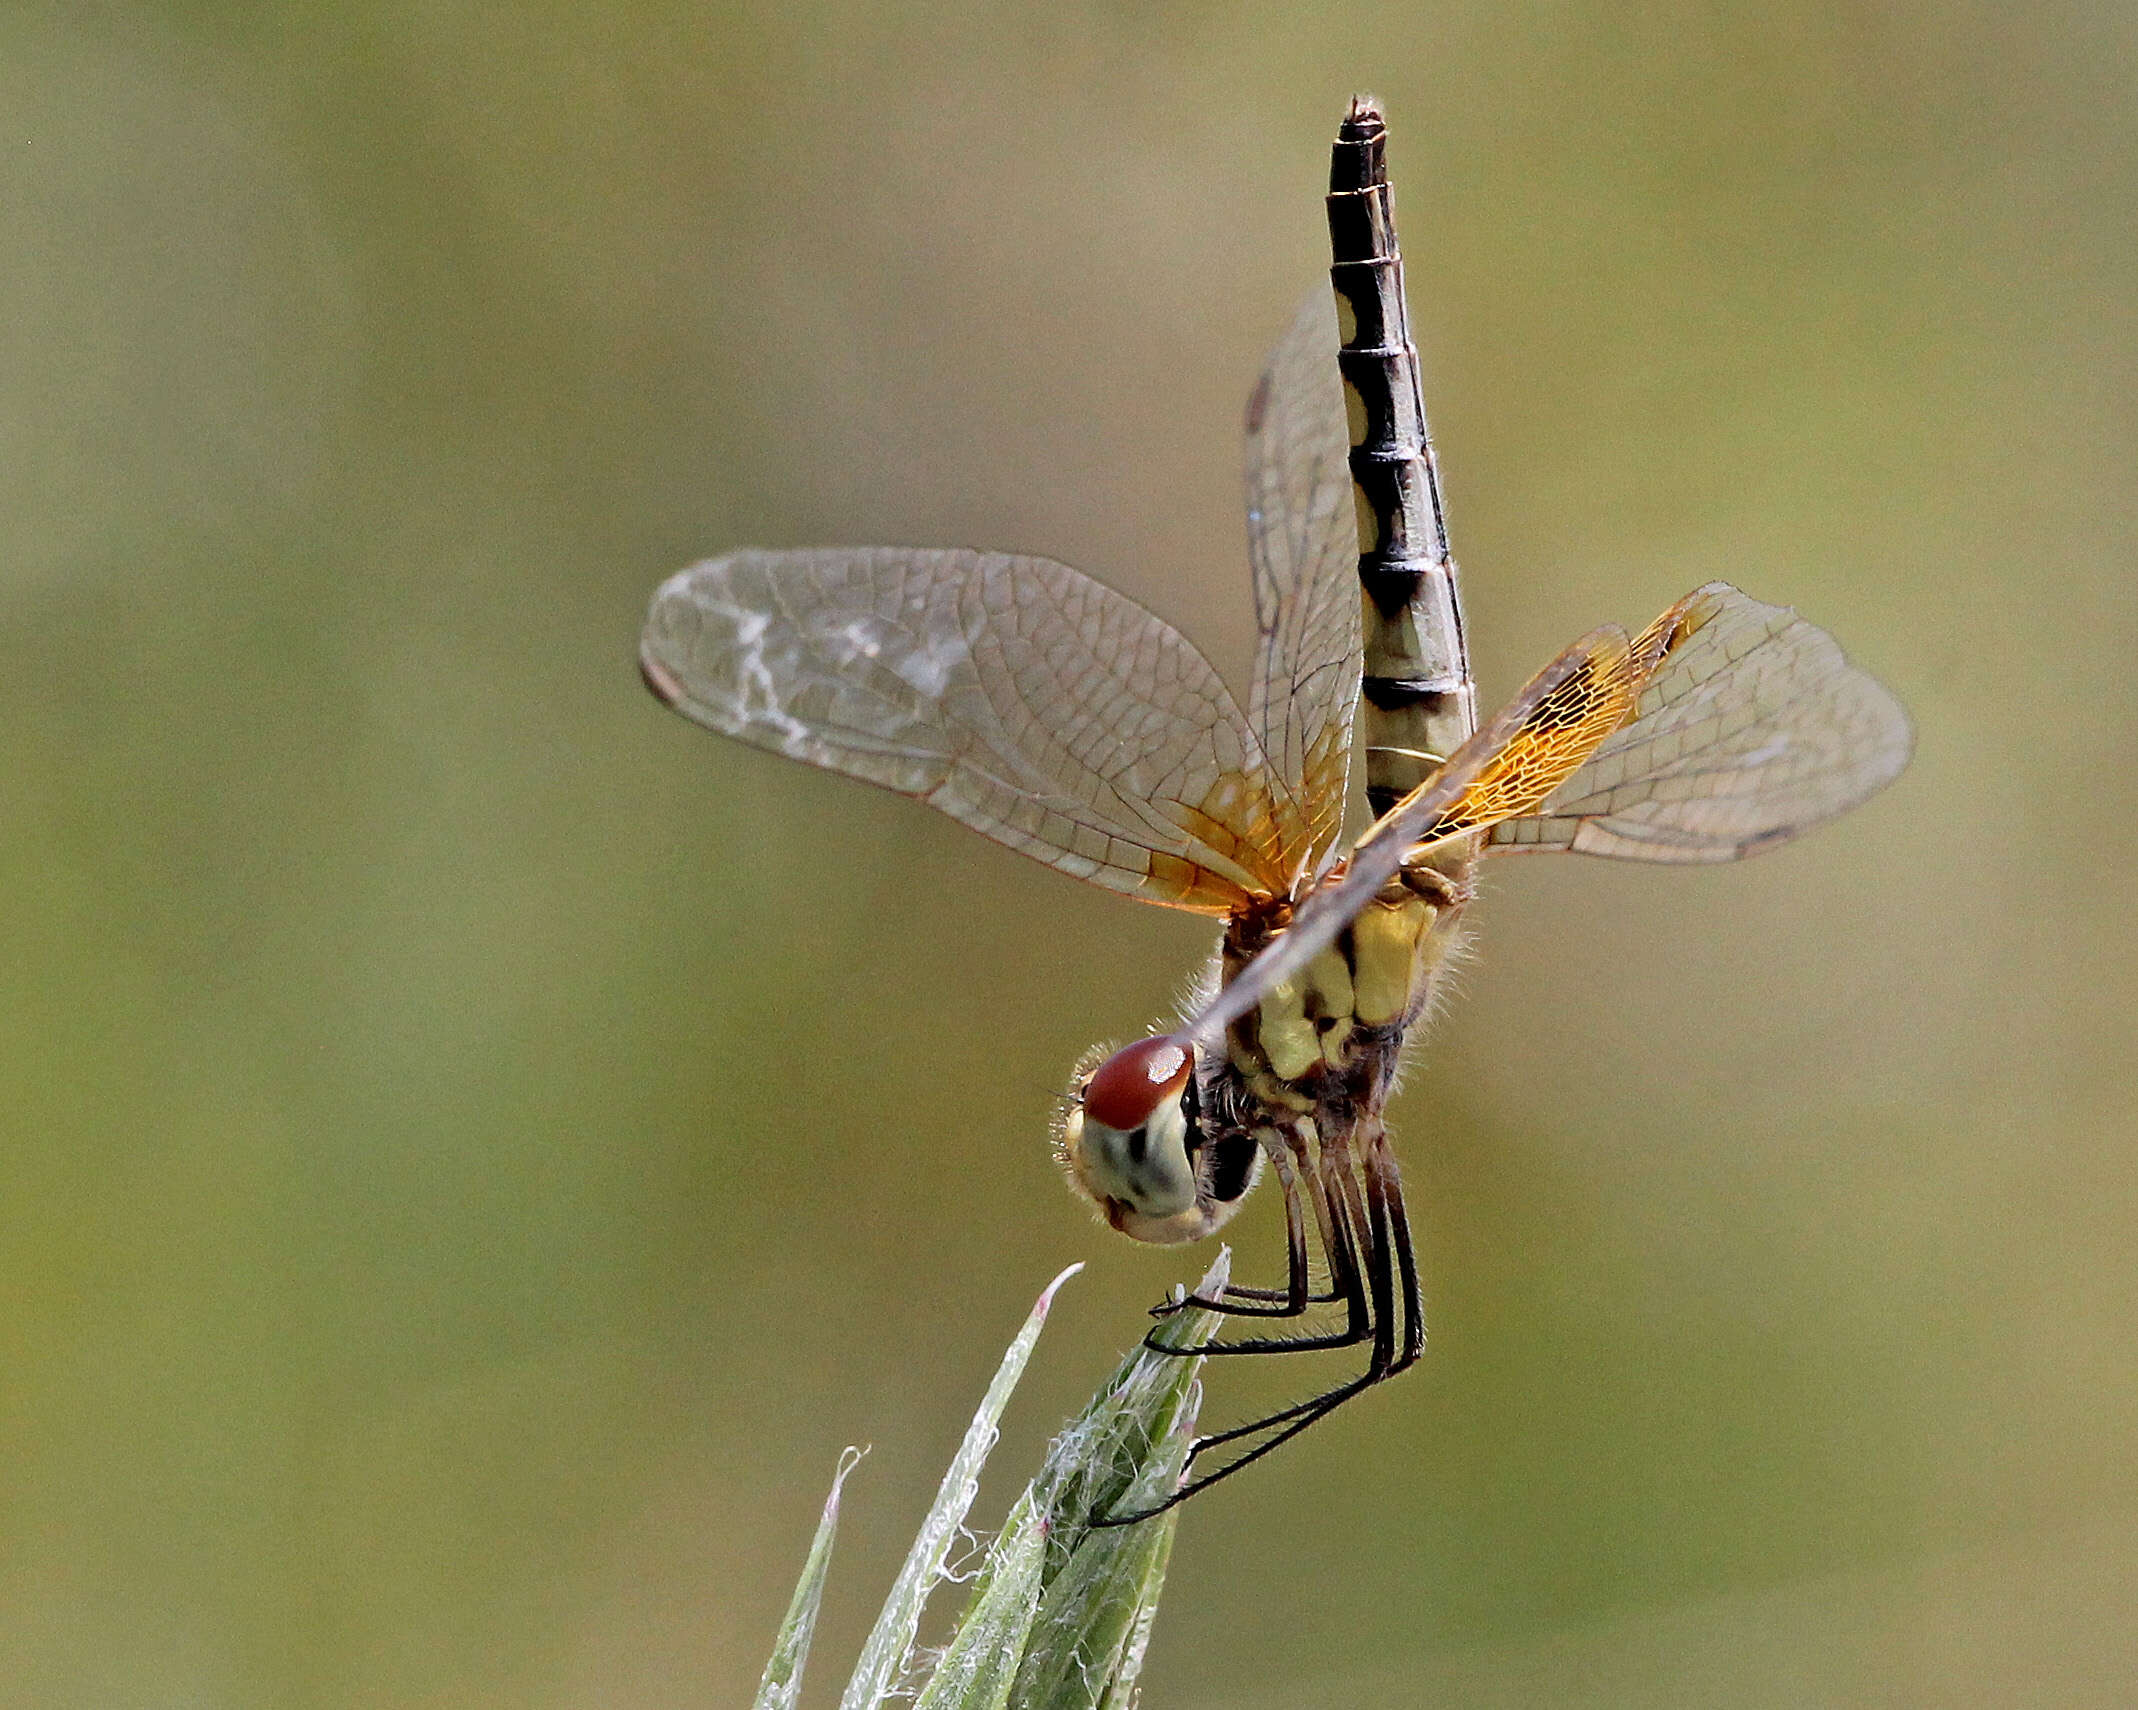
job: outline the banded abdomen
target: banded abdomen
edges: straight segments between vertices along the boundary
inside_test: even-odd
[[[1328,216],[1332,242],[1332,280],[1337,307],[1359,533],[1364,626],[1364,670],[1359,716],[1366,752],[1368,804],[1377,817],[1436,769],[1475,730],[1476,716],[1455,565],[1450,555],[1416,352],[1411,339],[1385,159],[1385,123],[1376,103],[1359,97],[1341,128],[1332,153]]]

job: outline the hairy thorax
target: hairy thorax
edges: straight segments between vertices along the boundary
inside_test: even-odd
[[[1306,1115],[1341,1120],[1360,1108],[1377,1108],[1396,1072],[1405,1030],[1429,1006],[1438,976],[1457,940],[1460,917],[1472,894],[1470,851],[1461,849],[1440,862],[1414,862],[1392,878],[1341,935],[1297,977],[1279,984],[1229,1029],[1219,1102],[1245,1126]],[[1223,977],[1228,981],[1288,925],[1293,904],[1282,899],[1231,919],[1222,948]]]

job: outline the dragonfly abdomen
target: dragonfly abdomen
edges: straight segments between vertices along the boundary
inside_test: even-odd
[[[1369,805],[1378,816],[1430,774],[1475,728],[1474,692],[1464,636],[1456,568],[1450,553],[1416,354],[1408,328],[1402,268],[1385,165],[1385,123],[1376,104],[1356,99],[1334,145],[1327,207],[1332,244],[1331,276],[1337,304],[1360,548],[1358,571],[1363,593],[1364,669],[1360,710]]]

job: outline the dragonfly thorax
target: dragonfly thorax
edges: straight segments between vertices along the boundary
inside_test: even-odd
[[[1472,894],[1472,851],[1456,850],[1447,872],[1423,860],[1405,865],[1327,948],[1291,978],[1277,982],[1227,1030],[1227,1058],[1249,1100],[1272,1112],[1313,1112],[1334,1105],[1377,1104],[1391,1078],[1404,1031],[1430,1003],[1439,972],[1460,939],[1460,918]],[[1289,921],[1245,914],[1231,922],[1221,952],[1223,977],[1228,982],[1260,954]]]
[[[1080,1064],[1073,1077],[1068,1105],[1057,1135],[1056,1153],[1071,1184],[1116,1230],[1142,1241],[1169,1245],[1201,1239],[1222,1226],[1238,1207],[1259,1173],[1259,1147],[1248,1134],[1212,1131],[1202,1120],[1198,1055],[1189,1041],[1161,1034]]]

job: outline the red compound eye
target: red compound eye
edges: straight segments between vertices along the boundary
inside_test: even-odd
[[[1083,1107],[1088,1117],[1109,1128],[1125,1132],[1141,1127],[1163,1101],[1180,1093],[1194,1064],[1191,1052],[1181,1040],[1158,1035],[1131,1045],[1106,1060],[1093,1074],[1084,1088]]]

